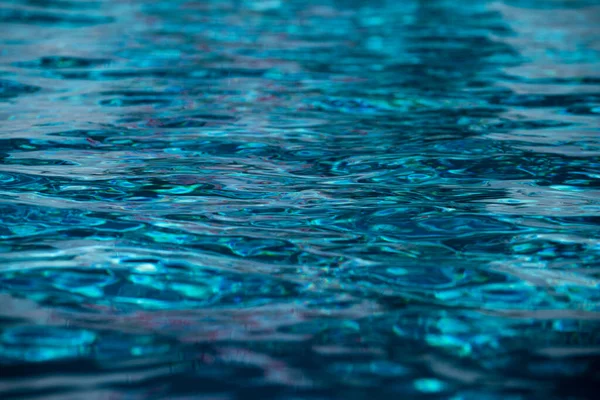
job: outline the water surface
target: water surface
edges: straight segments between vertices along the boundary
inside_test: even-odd
[[[367,399],[593,399],[600,377],[600,4],[593,0],[463,0],[292,0],[154,1],[132,0],[1,0],[0,7],[0,398],[5,399],[206,399],[342,400]]]

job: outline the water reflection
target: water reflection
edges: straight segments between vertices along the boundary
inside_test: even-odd
[[[241,398],[305,399],[340,398],[591,398],[598,368],[598,179],[600,175],[598,129],[598,6],[590,1],[371,1],[306,1],[248,0],[226,1],[5,1],[0,2],[0,216],[0,392],[3,398],[37,397],[118,399]]]

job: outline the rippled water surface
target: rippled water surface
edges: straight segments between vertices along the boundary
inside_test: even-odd
[[[600,2],[593,0],[368,0],[217,0],[213,1],[143,0],[0,0],[0,398],[5,399],[211,399],[335,400],[382,399],[594,399],[600,381]]]

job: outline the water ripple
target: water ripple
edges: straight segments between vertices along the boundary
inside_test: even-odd
[[[74,1],[0,0],[0,387],[1,399],[325,399],[593,399],[600,379],[600,155],[600,36],[597,0],[420,1],[355,0]]]

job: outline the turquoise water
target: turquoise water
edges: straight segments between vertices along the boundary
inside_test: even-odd
[[[0,399],[112,400],[163,399],[371,400],[380,399],[593,399],[600,384],[600,9],[599,1],[275,0],[186,1],[168,0],[0,0]]]

